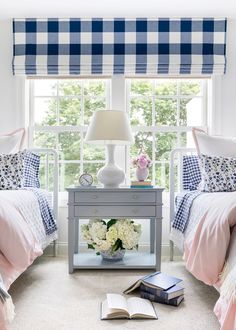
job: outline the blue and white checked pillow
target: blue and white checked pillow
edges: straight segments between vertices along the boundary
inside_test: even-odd
[[[25,150],[24,167],[24,177],[23,186],[25,187],[29,187],[40,188],[39,173],[40,159],[40,155],[34,153],[27,150]]]
[[[199,164],[199,157],[196,155],[184,155],[183,158],[183,176],[182,180],[183,184],[183,189],[186,190],[197,190],[198,186],[201,181],[201,172]]]

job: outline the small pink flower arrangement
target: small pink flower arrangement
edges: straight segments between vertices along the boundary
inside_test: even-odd
[[[139,154],[136,158],[132,159],[132,164],[133,166],[141,169],[150,168],[152,164],[152,163],[148,155],[144,153]]]

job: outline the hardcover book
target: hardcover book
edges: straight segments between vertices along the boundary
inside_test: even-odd
[[[174,306],[178,306],[183,300],[184,299],[184,295],[181,295],[172,299],[165,299],[158,296],[142,290],[140,290],[140,294],[141,298],[148,299],[153,302],[155,302],[170,305]]]
[[[154,308],[151,302],[148,300],[136,297],[132,297],[127,299],[119,294],[107,294],[107,299],[101,303],[101,320],[120,319],[158,319]]]
[[[153,288],[160,291],[169,289],[170,288],[182,281],[181,279],[159,272],[155,272],[157,273],[150,274],[146,276],[145,276],[138,280],[123,292],[127,294],[131,292],[140,287],[141,283],[148,287]]]
[[[131,185],[130,188],[144,188],[149,189],[154,187],[151,185],[146,186],[144,185]]]
[[[131,181],[131,186],[151,186],[151,181]]]
[[[145,291],[149,293],[157,296],[161,298],[169,300],[184,294],[184,288],[181,287],[177,285],[175,285],[172,287],[166,290],[162,290],[160,291],[159,287],[158,289],[146,286],[145,284],[141,283],[140,288],[141,291]]]

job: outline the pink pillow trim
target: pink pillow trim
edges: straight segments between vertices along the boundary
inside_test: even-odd
[[[8,133],[4,133],[0,134],[0,137],[7,136],[12,136],[16,134],[17,133],[22,131],[22,134],[21,139],[19,145],[19,150],[21,150],[22,149],[25,135],[25,130],[24,128],[21,128],[17,129]]]

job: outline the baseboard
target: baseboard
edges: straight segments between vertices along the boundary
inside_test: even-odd
[[[57,242],[56,246],[57,256],[67,256],[68,252],[68,244],[65,242]],[[170,251],[169,244],[163,244],[162,247],[162,257],[169,257],[170,253]],[[50,244],[44,251],[44,255],[47,256],[53,256],[53,244]],[[139,246],[139,250],[144,252],[149,250],[149,245],[145,244],[140,244]],[[182,252],[177,248],[175,246],[174,251],[174,256],[179,257],[183,256],[182,255]],[[87,249],[87,245],[85,244],[81,244],[80,248],[81,252],[85,252]]]

